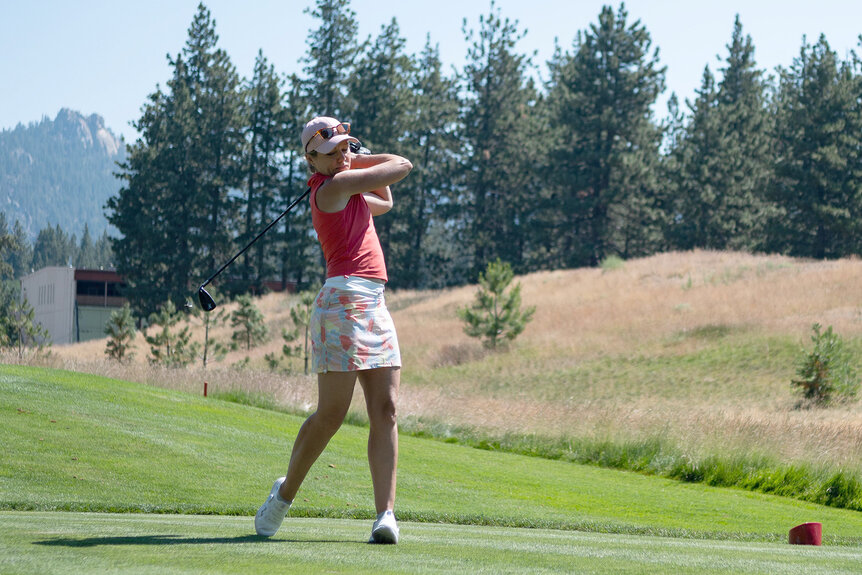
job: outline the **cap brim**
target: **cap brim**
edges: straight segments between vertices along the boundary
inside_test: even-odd
[[[358,142],[358,139],[347,134],[339,134],[328,140],[323,141],[318,147],[314,148],[314,150],[324,154],[329,153],[336,148],[336,146],[345,141],[351,141]]]

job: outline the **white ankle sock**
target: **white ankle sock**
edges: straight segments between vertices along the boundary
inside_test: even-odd
[[[292,501],[288,501],[282,498],[282,497],[279,492],[276,492],[276,501],[282,504],[285,504],[289,506],[292,504]]]

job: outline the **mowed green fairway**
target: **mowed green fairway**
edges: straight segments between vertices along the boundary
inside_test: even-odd
[[[249,534],[247,518],[202,516],[0,512],[0,572],[6,574],[29,573],[241,573],[371,573],[442,573],[537,574],[552,573],[795,574],[858,574],[862,551],[855,547],[796,547],[783,544],[694,540],[553,530],[403,523],[406,535],[398,546],[374,546],[363,543],[369,529],[366,521],[335,519],[294,519],[285,524],[284,531],[270,541]]]
[[[82,374],[0,365],[0,443],[4,450],[0,473],[0,572],[170,572],[250,572],[278,567],[295,572],[572,572],[666,572],[732,573],[857,572],[862,562],[862,514],[770,496],[683,483],[635,474],[481,450],[411,437],[401,437],[397,513],[402,522],[403,545],[382,549],[365,545],[373,515],[370,479],[365,458],[366,429],[347,425],[338,433],[302,488],[287,524],[271,542],[254,537],[252,516],[277,476],[283,474],[301,418],[166,390]],[[823,522],[824,548],[804,548],[785,544],[789,528],[806,521]],[[49,513],[45,511],[131,512],[135,514]],[[154,512],[198,515],[143,515]]]

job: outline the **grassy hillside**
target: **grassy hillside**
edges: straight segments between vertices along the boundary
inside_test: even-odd
[[[6,448],[0,474],[0,508],[11,510],[186,513],[246,515],[252,531],[251,517],[273,481],[286,467],[290,445],[302,419],[293,416],[154,387],[68,372],[0,365],[0,442]],[[862,544],[862,514],[775,497],[682,483],[636,474],[481,450],[405,436],[400,446],[398,513],[403,520],[411,521],[570,529],[602,532],[704,538],[784,541],[789,527],[808,520],[822,521],[827,543]],[[340,431],[311,473],[297,500],[292,516],[372,518],[372,499],[365,455],[366,429],[348,425]]]
[[[862,404],[855,402],[826,409],[800,409],[791,383],[814,322],[832,326],[862,359],[862,320],[857,293],[862,277],[862,260],[804,261],[783,257],[700,251],[665,254],[628,262],[618,269],[584,269],[537,273],[522,278],[524,304],[537,306],[536,317],[507,353],[489,354],[463,333],[454,310],[471,302],[474,286],[435,292],[397,292],[387,295],[398,329],[405,362],[399,406],[403,428],[440,436],[455,435],[503,445],[507,439],[528,437],[547,451],[588,451],[582,459],[600,461],[607,445],[633,455],[652,450],[656,459],[690,463],[695,472],[713,457],[746,469],[760,460],[782,473],[804,467],[826,490],[835,474],[862,480]],[[147,348],[140,337],[136,365],[120,366],[104,362],[104,340],[55,349],[48,365],[103,374],[198,393],[206,380],[216,390],[238,389],[271,397],[274,402],[302,412],[315,404],[314,376],[303,376],[298,361],[291,373],[267,373],[263,355],[281,350],[280,337],[248,354],[234,351],[222,363],[205,370],[159,370],[146,365]],[[274,334],[290,324],[289,309],[296,299],[271,294],[258,301]],[[229,328],[219,328],[214,337],[229,340]],[[250,368],[230,367],[249,355]],[[361,419],[362,403],[358,398],[353,409]],[[199,320],[193,320],[195,334],[203,335]]]

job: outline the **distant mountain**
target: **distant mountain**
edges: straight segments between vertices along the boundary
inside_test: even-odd
[[[108,227],[103,207],[109,197],[116,194],[122,184],[113,174],[118,171],[117,162],[125,160],[125,143],[105,126],[103,118],[95,114],[86,117],[76,111],[62,109],[53,121],[46,117],[40,122],[0,131],[0,212],[5,212],[9,226],[18,219],[31,238],[35,238],[40,229],[58,224],[68,234],[74,234],[80,239],[86,223],[93,238],[100,236]]]

